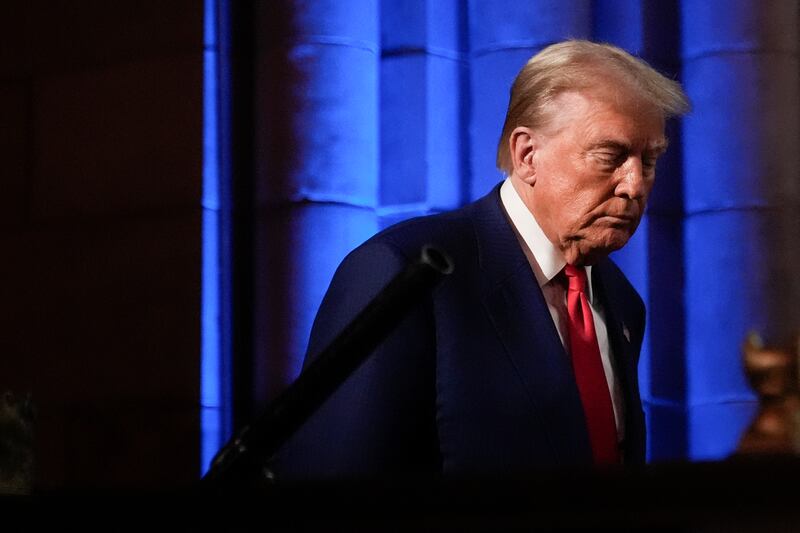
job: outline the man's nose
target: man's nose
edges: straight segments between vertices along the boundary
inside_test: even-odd
[[[632,200],[637,200],[642,198],[646,195],[648,187],[644,173],[643,164],[641,159],[637,157],[629,157],[625,164],[618,168],[620,175],[615,191],[616,196],[626,197]]]

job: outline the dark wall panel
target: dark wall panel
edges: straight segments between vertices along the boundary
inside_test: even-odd
[[[0,154],[4,162],[2,181],[6,204],[0,216],[0,276],[4,279],[0,315],[0,390],[31,395],[36,408],[35,435],[38,487],[46,488],[81,485],[114,487],[183,485],[197,477],[199,458],[199,382],[202,129],[203,22],[202,1],[58,2],[4,2],[0,23],[4,36],[0,54]]]

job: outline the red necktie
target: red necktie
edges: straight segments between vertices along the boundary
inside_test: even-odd
[[[564,270],[569,282],[567,297],[568,325],[570,347],[574,372],[586,419],[595,464],[620,463],[616,427],[613,408],[599,349],[592,313],[586,293],[587,278],[585,268],[566,265]]]

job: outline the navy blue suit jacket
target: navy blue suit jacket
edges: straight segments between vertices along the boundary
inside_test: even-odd
[[[418,255],[423,244],[437,244],[453,258],[456,269],[403,322],[276,456],[274,468],[280,479],[352,478],[428,474],[451,476],[523,476],[545,467],[591,465],[591,451],[581,403],[571,367],[540,289],[500,202],[498,186],[489,195],[456,211],[406,221],[382,231],[348,255],[338,269],[315,318],[306,361],[313,359],[393,276]],[[621,271],[608,259],[593,267],[593,288],[605,308],[614,364],[623,389],[626,426],[625,463],[644,463],[645,430],[637,379],[637,364],[644,331],[644,305]]]

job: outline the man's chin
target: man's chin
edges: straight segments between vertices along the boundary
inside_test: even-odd
[[[592,240],[588,239],[584,240],[578,248],[580,250],[579,255],[574,261],[584,264],[592,264],[603,259],[613,252],[619,250],[627,244],[631,235],[628,231],[617,230],[609,233],[605,231],[602,238]]]

